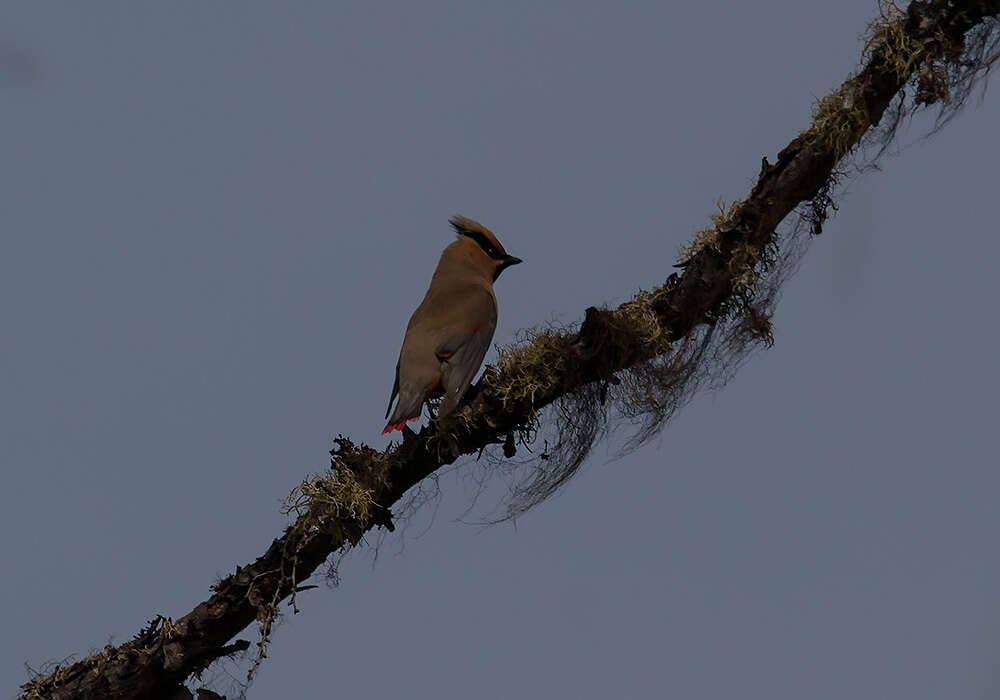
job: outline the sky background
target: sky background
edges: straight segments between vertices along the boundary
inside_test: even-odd
[[[456,211],[484,221],[525,262],[499,280],[499,343],[548,320],[575,321],[589,304],[615,304],[665,279],[678,252],[716,205],[746,195],[760,166],[806,125],[811,105],[853,69],[875,1],[394,3],[8,0],[0,8],[0,441],[3,633],[0,642],[0,696],[12,698],[32,667],[125,641],[156,613],[178,617],[205,598],[214,579],[255,558],[283,528],[280,500],[305,475],[324,469],[337,432],[381,448],[380,430],[402,332],[450,235],[446,219]],[[441,479],[442,499],[395,536],[346,560],[339,589],[323,586],[299,598],[302,613],[281,625],[250,697],[610,698],[995,698],[1000,692],[1000,473],[997,469],[997,176],[999,103],[989,92],[934,138],[919,142],[929,123],[918,120],[880,171],[855,179],[776,310],[776,347],[755,356],[725,390],[699,396],[654,443],[617,462],[603,446],[566,490],[512,525],[485,528],[457,522],[475,493],[462,471]],[[230,690],[245,661],[208,672],[217,690]]]

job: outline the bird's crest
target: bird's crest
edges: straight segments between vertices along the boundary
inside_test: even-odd
[[[471,238],[481,245],[485,249],[492,245],[497,250],[500,255],[506,255],[506,251],[496,237],[494,233],[477,221],[461,215],[456,214],[449,219],[449,222],[455,230],[458,235]]]

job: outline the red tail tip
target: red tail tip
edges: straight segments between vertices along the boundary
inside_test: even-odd
[[[387,434],[395,430],[402,430],[405,426],[407,422],[411,422],[419,420],[420,416],[419,415],[404,420],[395,424],[391,423],[386,425],[382,432],[383,435]]]

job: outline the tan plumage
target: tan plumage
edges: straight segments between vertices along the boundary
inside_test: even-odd
[[[496,327],[497,306],[493,283],[505,268],[521,262],[518,258],[508,255],[493,233],[476,221],[457,214],[449,220],[458,236],[443,252],[424,298],[413,314],[407,327],[396,368],[396,376],[387,411],[388,423],[382,433],[403,428],[408,420],[418,420],[424,401],[444,394],[438,415],[447,415],[457,406],[478,370],[488,349]],[[398,393],[399,399],[390,418],[389,413]]]

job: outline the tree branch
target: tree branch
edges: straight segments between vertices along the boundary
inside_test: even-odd
[[[767,324],[751,306],[739,304],[742,276],[759,265],[774,240],[776,227],[803,202],[813,202],[817,227],[823,220],[837,165],[858,146],[908,84],[915,84],[918,104],[954,100],[940,71],[969,74],[967,39],[985,27],[995,30],[1000,1],[914,1],[905,13],[883,4],[883,22],[873,24],[860,71],[819,103],[811,126],[792,140],[771,165],[765,158],[758,179],[748,197],[718,218],[709,238],[695,243],[680,272],[671,274],[664,285],[613,310],[589,308],[578,333],[549,333],[514,351],[499,369],[488,368],[467,406],[442,424],[433,423],[418,434],[406,431],[402,443],[380,452],[339,436],[329,472],[304,482],[290,497],[289,508],[298,517],[259,559],[215,584],[211,596],[175,622],[158,616],[132,640],[26,682],[22,698],[157,698],[178,694],[185,679],[204,670],[212,661],[249,647],[247,641],[228,642],[256,619],[261,623],[264,644],[280,602],[295,595],[301,583],[339,549],[356,545],[365,532],[377,526],[392,528],[391,508],[410,488],[441,467],[492,444],[504,444],[506,456],[513,452],[512,433],[533,431],[539,410],[585,386],[616,381],[615,374],[652,358],[670,356],[672,344],[691,337],[699,325],[742,313],[752,332],[767,334]],[[982,75],[992,58],[975,68]],[[637,322],[641,310],[645,325]]]

